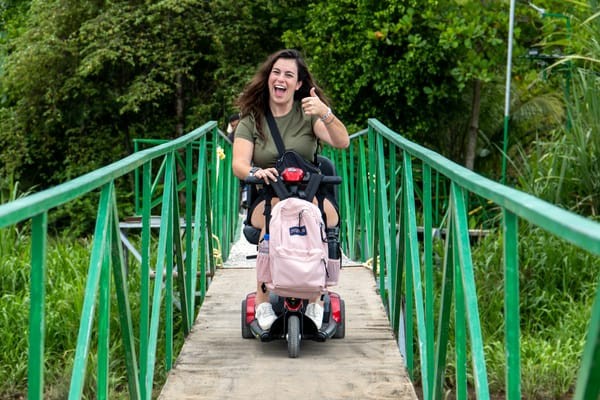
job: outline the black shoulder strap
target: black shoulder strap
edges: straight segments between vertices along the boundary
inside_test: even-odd
[[[265,201],[263,214],[265,218],[265,234],[269,234],[269,229],[271,214],[271,208],[272,194],[270,190],[265,190],[264,193]]]
[[[305,200],[311,202],[317,193],[320,186],[321,181],[323,177],[321,174],[310,174],[309,181],[305,189]],[[321,208],[322,204],[318,205],[322,211],[325,209]]]
[[[280,158],[285,152],[285,147],[280,133],[269,106],[267,106],[266,114],[266,118],[274,141],[277,147]]]

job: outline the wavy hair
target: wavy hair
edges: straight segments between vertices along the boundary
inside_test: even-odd
[[[258,69],[251,81],[248,83],[236,102],[241,112],[241,116],[253,115],[255,120],[257,130],[259,135],[264,139],[265,137],[262,125],[262,121],[269,103],[269,98],[268,79],[275,62],[280,59],[290,59],[295,60],[298,71],[298,81],[302,82],[301,86],[294,94],[294,102],[310,95],[310,89],[314,86],[317,96],[326,104],[330,103],[320,88],[316,85],[300,52],[294,49],[284,49],[270,55],[266,60]]]

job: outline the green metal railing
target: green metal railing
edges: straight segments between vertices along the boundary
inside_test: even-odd
[[[31,298],[29,322],[29,346],[28,399],[43,399],[44,386],[45,297],[47,269],[48,215],[55,209],[97,190],[100,194],[69,394],[70,399],[81,399],[91,346],[97,345],[97,399],[108,398],[110,298],[116,298],[127,371],[130,399],[150,399],[156,374],[158,338],[161,328],[165,333],[165,370],[172,368],[174,319],[180,317],[183,334],[188,334],[215,268],[216,247],[220,247],[219,257],[226,260],[239,223],[238,208],[239,185],[231,172],[231,145],[212,121],[182,137],[172,141],[135,140],[136,152],[129,157],[54,188],[0,206],[0,228],[31,221]],[[410,142],[375,120],[369,120],[368,129],[352,135],[351,147],[342,151],[325,148],[346,183],[339,188],[344,252],[351,258],[371,262],[392,326],[399,339],[411,377],[420,376],[424,399],[441,399],[444,376],[448,368],[448,349],[453,326],[457,398],[466,400],[470,373],[477,398],[490,398],[468,226],[469,200],[476,198],[478,209],[496,207],[502,216],[496,231],[501,233],[503,247],[506,375],[505,391],[507,399],[521,398],[518,238],[518,223],[536,226],[595,255],[600,255],[600,225],[516,190],[488,180],[416,144]],[[136,215],[141,233],[140,291],[132,294],[128,285],[122,244],[115,181],[134,175]],[[600,291],[598,287],[577,383],[575,399],[597,399],[600,389]],[[434,231],[444,239],[443,275],[440,287],[434,285]],[[139,296],[140,321],[133,321],[130,300]],[[152,235],[153,216],[161,216],[158,237]],[[471,357],[472,371],[467,371],[467,357]],[[174,303],[180,304],[180,312],[173,308]]]
[[[447,353],[450,339],[451,320],[453,315],[456,386],[457,399],[468,399],[468,377],[471,373],[473,389],[478,399],[490,398],[468,222],[468,198],[477,197],[484,206],[492,205],[500,210],[501,217],[496,232],[500,232],[503,250],[504,288],[504,342],[506,362],[505,396],[509,399],[521,399],[520,311],[519,286],[518,228],[519,222],[540,228],[594,255],[600,255],[600,224],[554,206],[534,197],[480,176],[424,148],[405,139],[376,120],[370,119],[366,130],[353,135],[350,148],[341,152],[325,149],[325,153],[335,161],[338,172],[348,184],[341,188],[340,201],[343,225],[344,252],[352,259],[372,262],[382,299],[388,310],[390,322],[399,340],[410,376],[415,377],[415,359],[419,362],[418,370],[425,399],[441,399],[445,373],[449,366]],[[598,285],[585,347],[578,377],[575,398],[596,400],[600,393],[600,286]],[[440,287],[434,286],[434,232],[444,234],[443,278]],[[434,309],[436,293],[439,298],[439,310]],[[470,354],[472,370],[467,370],[467,358]],[[422,232],[417,225],[417,219],[422,225]]]
[[[231,173],[231,147],[212,121],[184,136],[136,153],[110,165],[55,187],[0,206],[0,229],[31,220],[31,297],[29,327],[28,399],[42,399],[44,391],[45,296],[47,268],[48,215],[55,209],[98,189],[100,194],[81,317],[69,391],[70,400],[82,397],[93,336],[97,343],[97,380],[96,399],[107,399],[109,391],[109,322],[112,294],[117,299],[121,336],[127,369],[129,397],[133,399],[150,399],[156,373],[158,336],[163,328],[166,338],[164,366],[169,370],[174,359],[173,336],[175,313],[173,305],[177,301],[184,335],[190,331],[198,305],[202,301],[215,266],[213,242],[216,238],[221,247],[221,258],[226,259],[238,221],[238,191]],[[128,287],[123,246],[120,240],[120,226],[115,181],[133,174],[141,194],[136,203],[141,234],[141,290],[133,294]],[[140,321],[133,321],[130,303],[134,296],[140,296]],[[151,221],[154,213],[160,221],[157,245],[152,243]],[[153,279],[150,270],[156,271]],[[159,165],[157,172],[152,165]],[[134,322],[140,326],[134,330]]]

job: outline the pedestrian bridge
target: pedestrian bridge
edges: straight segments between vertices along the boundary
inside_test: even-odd
[[[45,393],[45,338],[52,334],[46,326],[48,214],[90,192],[98,193],[96,228],[91,246],[84,298],[74,299],[82,309],[69,383],[69,399],[123,397],[134,399],[271,398],[326,399],[445,398],[450,391],[453,397],[489,399],[499,392],[507,399],[522,399],[522,356],[520,304],[520,233],[531,228],[570,244],[597,261],[600,254],[600,224],[476,174],[408,140],[375,120],[369,120],[366,129],[351,136],[351,146],[345,150],[325,150],[345,182],[339,189],[345,264],[337,290],[346,302],[346,337],[321,343],[303,341],[298,359],[289,359],[283,342],[264,343],[240,337],[240,307],[243,296],[254,288],[254,271],[244,255],[253,250],[240,237],[239,184],[231,173],[231,145],[212,121],[180,138],[159,143],[137,140],[135,154],[61,185],[0,206],[0,229],[27,222],[31,225],[30,311],[28,327],[0,327],[28,333],[27,398],[42,399]],[[502,317],[504,377],[501,389],[491,393],[488,366],[473,251],[482,235],[498,243],[496,256],[501,273],[497,285]],[[600,289],[596,281],[596,291],[574,389],[574,398],[596,400],[600,394]],[[124,218],[121,210],[133,208],[116,195],[119,182],[129,179],[135,183],[134,218]],[[111,366],[124,365],[122,375],[127,377],[127,386],[114,387]],[[477,232],[469,228],[474,215],[479,221]],[[111,309],[118,314],[118,323],[110,324]],[[91,378],[96,385],[85,385]]]
[[[261,343],[255,339],[242,339],[240,327],[240,303],[247,293],[255,290],[256,271],[246,263],[241,265],[225,265],[223,269],[218,269],[204,301],[205,312],[200,313],[161,391],[159,399],[242,399],[255,398],[310,399],[417,399],[380,300],[370,270],[359,265],[346,264],[342,281],[336,290],[345,300],[347,333],[344,339],[331,339],[326,342],[301,341],[299,358],[289,359],[285,340]],[[231,251],[239,251],[236,247],[249,248],[239,243]]]

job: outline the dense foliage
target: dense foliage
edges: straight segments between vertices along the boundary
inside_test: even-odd
[[[301,2],[297,0],[254,2],[184,0],[95,2],[64,0],[42,1],[13,0],[3,3],[0,42],[0,178],[16,177],[27,187],[43,188],[71,178],[129,154],[133,137],[176,137],[210,119],[221,121],[233,110],[233,102],[265,55],[284,46],[302,49],[319,81],[334,102],[335,110],[351,128],[363,128],[367,118],[375,117],[399,132],[493,178],[498,178],[503,136],[502,131],[508,17],[506,1],[444,0],[386,2],[320,1]],[[510,157],[515,157],[517,144],[527,148],[539,137],[549,138],[548,132],[560,130],[565,120],[563,77],[561,73],[540,73],[549,59],[527,57],[530,47],[552,55],[559,51],[588,52],[582,33],[566,32],[565,19],[541,16],[530,6],[519,4],[515,38]],[[593,13],[580,4],[545,0],[538,3],[555,13],[585,18]]]
[[[8,40],[3,42],[2,103],[0,109],[1,176],[15,175],[27,186],[47,187],[129,154],[133,137],[174,137],[210,119],[223,120],[257,64],[269,53],[286,45],[303,50],[320,82],[334,101],[336,111],[350,127],[364,127],[366,119],[373,116],[406,135],[474,168],[481,164],[492,175],[498,175],[493,163],[483,165],[481,157],[493,153],[497,162],[502,119],[502,91],[507,31],[506,3],[498,1],[461,0],[381,2],[361,1],[285,1],[249,2],[185,0],[95,2],[63,0],[9,2],[2,16],[11,21]],[[524,58],[525,48],[541,39],[532,9],[525,9],[516,33],[515,69],[520,87],[530,86],[539,67]],[[543,120],[553,122],[562,117],[555,107],[538,107],[536,113],[525,114],[530,127]],[[546,88],[530,90],[515,102],[526,103],[531,98],[556,100]]]
[[[281,46],[277,26],[287,22],[272,20],[287,4],[275,7],[271,4],[237,6],[233,3],[209,2],[197,0],[144,2],[134,1],[101,2],[57,1],[32,1],[23,33],[8,43],[2,85],[5,98],[2,110],[0,142],[4,144],[1,156],[3,175],[15,174],[27,185],[49,186],[104,165],[129,153],[133,137],[175,137],[211,119],[220,119],[230,109],[232,100],[248,77],[247,72],[267,53]],[[240,46],[239,37],[245,38],[252,44]],[[271,42],[260,40],[268,35],[276,39]]]
[[[432,147],[462,162],[465,155],[466,134],[470,119],[464,117],[471,113],[471,88],[477,83],[490,83],[501,78],[507,25],[507,17],[502,3],[473,1],[461,2],[447,1],[363,2],[340,1],[313,4],[309,12],[307,25],[298,31],[290,31],[285,35],[289,45],[303,48],[314,62],[317,73],[331,90],[341,112],[352,121],[364,121],[370,117],[376,117],[387,125],[419,142]],[[501,114],[492,112],[497,124],[502,120]],[[489,114],[485,107],[480,114]],[[473,118],[479,119],[479,111]]]
[[[508,0],[402,0],[398,1],[296,0],[241,2],[230,0],[93,0],[9,0],[0,2],[0,194],[19,180],[24,190],[38,190],[64,181],[130,154],[133,137],[173,138],[211,119],[223,126],[236,98],[260,62],[271,52],[286,46],[300,48],[340,117],[353,130],[365,128],[367,118],[376,118],[398,132],[494,179],[500,176],[508,15]],[[543,0],[517,3],[513,64],[509,158],[509,183],[557,204],[596,219],[600,210],[600,62],[598,1]],[[594,261],[535,232],[523,236],[522,283],[524,323],[524,390],[533,397],[553,397],[572,390],[573,372],[582,343],[578,328],[588,320],[591,294],[599,277]],[[49,350],[56,361],[53,378],[60,383],[62,363],[69,363],[69,348],[78,308],[56,293],[77,291],[84,265],[87,254],[85,239],[74,248],[61,248],[61,241],[52,244],[53,274],[70,277],[65,288],[55,287],[48,304],[70,310],[51,316],[57,320]],[[2,272],[0,314],[7,324],[23,326],[27,304],[26,239],[17,233],[3,231],[0,243]],[[488,342],[491,382],[500,388],[504,371],[499,326],[501,319],[499,259],[490,256],[498,242],[483,243],[477,256],[479,292],[489,297],[482,312]],[[19,390],[25,379],[25,337],[9,334],[3,337],[2,391]],[[57,212],[85,233],[95,210],[95,199],[87,199]],[[82,254],[79,261],[64,261],[66,252]],[[129,188],[120,188],[120,196],[131,196]],[[542,374],[539,365],[552,369]],[[58,386],[55,398],[64,394]],[[546,248],[546,257],[537,256]]]

